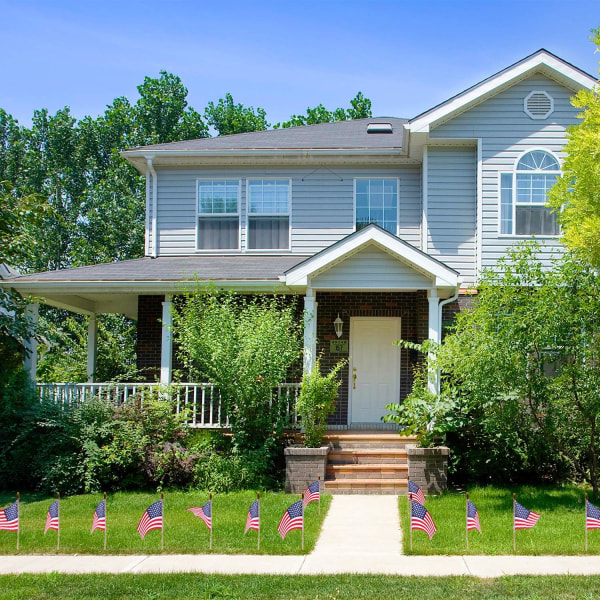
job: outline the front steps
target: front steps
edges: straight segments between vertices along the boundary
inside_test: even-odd
[[[331,448],[326,469],[325,491],[334,494],[407,494],[408,466],[406,444],[415,444],[417,439],[410,437],[401,437],[397,432],[363,431],[330,431],[325,435],[324,444],[329,444]]]

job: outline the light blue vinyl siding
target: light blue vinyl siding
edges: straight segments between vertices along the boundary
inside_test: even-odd
[[[474,282],[476,270],[476,226],[477,194],[476,177],[477,173],[476,150],[471,148],[432,147],[428,148],[428,193],[427,206],[428,236],[427,253],[460,272],[465,283]]]
[[[445,123],[436,127],[430,133],[431,138],[455,139],[460,138],[481,138],[482,177],[481,182],[482,204],[481,224],[482,232],[481,262],[483,267],[493,267],[510,246],[526,238],[500,235],[501,173],[513,172],[517,159],[527,150],[542,148],[553,152],[560,158],[564,157],[562,150],[566,142],[566,128],[577,122],[576,116],[578,111],[569,104],[572,92],[549,78],[539,74],[526,79]],[[546,120],[533,120],[525,113],[523,107],[524,98],[533,90],[544,90],[554,98],[554,111]],[[563,249],[556,238],[544,239],[545,245],[544,252],[549,256]]]
[[[419,289],[431,287],[432,280],[374,245],[370,245],[361,251],[332,266],[321,274],[312,277],[312,285],[320,290],[370,290]]]
[[[354,231],[354,179],[358,177],[385,178],[397,178],[399,182],[399,235],[404,241],[421,248],[421,174],[420,167],[411,166],[394,169],[331,169],[320,169],[315,171],[313,166],[302,169],[271,168],[217,169],[158,169],[158,211],[159,255],[188,255],[196,253],[196,180],[204,178],[227,179],[241,179],[241,247],[246,248],[246,182],[247,178],[292,178],[291,223],[292,236],[291,253],[313,254],[331,245]]]

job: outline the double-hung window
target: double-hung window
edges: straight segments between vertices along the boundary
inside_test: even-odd
[[[197,249],[202,250],[216,250],[239,249],[239,242],[240,214],[239,210],[240,198],[240,182],[236,180],[198,180],[198,220]]]
[[[398,179],[355,179],[356,226],[356,231],[372,223],[377,224],[396,236],[398,229]]]
[[[523,155],[517,163],[513,173],[501,173],[500,180],[501,195],[500,202],[500,233],[507,235],[529,236],[533,235],[556,236],[560,233],[557,217],[546,205],[548,192],[560,175],[560,166],[557,159],[549,152],[542,150],[533,150]]]
[[[247,249],[290,249],[290,203],[291,183],[289,179],[249,179],[247,186],[248,220],[247,243]]]

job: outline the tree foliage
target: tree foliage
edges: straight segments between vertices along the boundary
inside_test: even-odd
[[[457,315],[455,331],[438,347],[435,366],[445,375],[441,396],[425,396],[423,376],[410,401],[414,407],[422,406],[411,418],[424,424],[423,413],[435,420],[434,428],[437,434],[453,433],[458,451],[476,472],[471,475],[488,476],[493,472],[513,478],[518,475],[558,477],[568,467],[572,475],[589,481],[597,495],[600,411],[600,338],[596,330],[600,317],[600,274],[589,265],[568,255],[555,260],[552,270],[544,269],[538,257],[539,247],[532,243],[513,251],[499,263],[498,271],[485,271],[472,308]]]
[[[301,351],[300,330],[294,304],[282,297],[253,296],[247,297],[212,290],[206,293],[199,292],[187,296],[174,314],[174,328],[175,338],[180,349],[180,357],[198,380],[207,380],[217,385],[220,391],[222,404],[228,417],[233,436],[233,446],[236,451],[243,452],[264,448],[273,450],[280,441],[286,421],[286,406],[279,403],[276,393],[278,384],[285,381],[291,368],[298,363]]]
[[[565,148],[566,156],[563,165],[563,175],[550,192],[549,203],[555,210],[564,233],[563,242],[571,249],[581,254],[596,265],[600,267],[600,89],[597,85],[593,90],[581,90],[572,100],[572,104],[583,111],[577,116],[582,121],[575,126],[570,127],[568,133],[568,142]],[[591,38],[597,47],[595,52],[600,52],[600,28],[594,30]]]
[[[226,93],[225,98],[220,98],[216,105],[211,100],[205,110],[205,117],[208,124],[214,127],[219,136],[266,130],[270,125],[266,119],[266,111],[262,108],[245,107],[241,104],[235,104],[231,93]]]
[[[306,111],[306,115],[292,115],[289,120],[282,123],[278,123],[275,128],[284,128],[349,120],[367,118],[372,117],[371,105],[371,101],[362,94],[362,92],[358,92],[357,94],[350,102],[351,107],[347,109],[340,108],[330,111],[320,104],[313,108],[308,107]]]

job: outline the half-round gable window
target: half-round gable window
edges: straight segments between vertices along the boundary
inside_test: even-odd
[[[501,234],[528,236],[538,235],[547,236],[558,236],[560,232],[556,215],[546,205],[548,192],[560,175],[560,165],[555,156],[546,150],[534,150],[524,154],[517,162],[514,173],[501,173]]]

